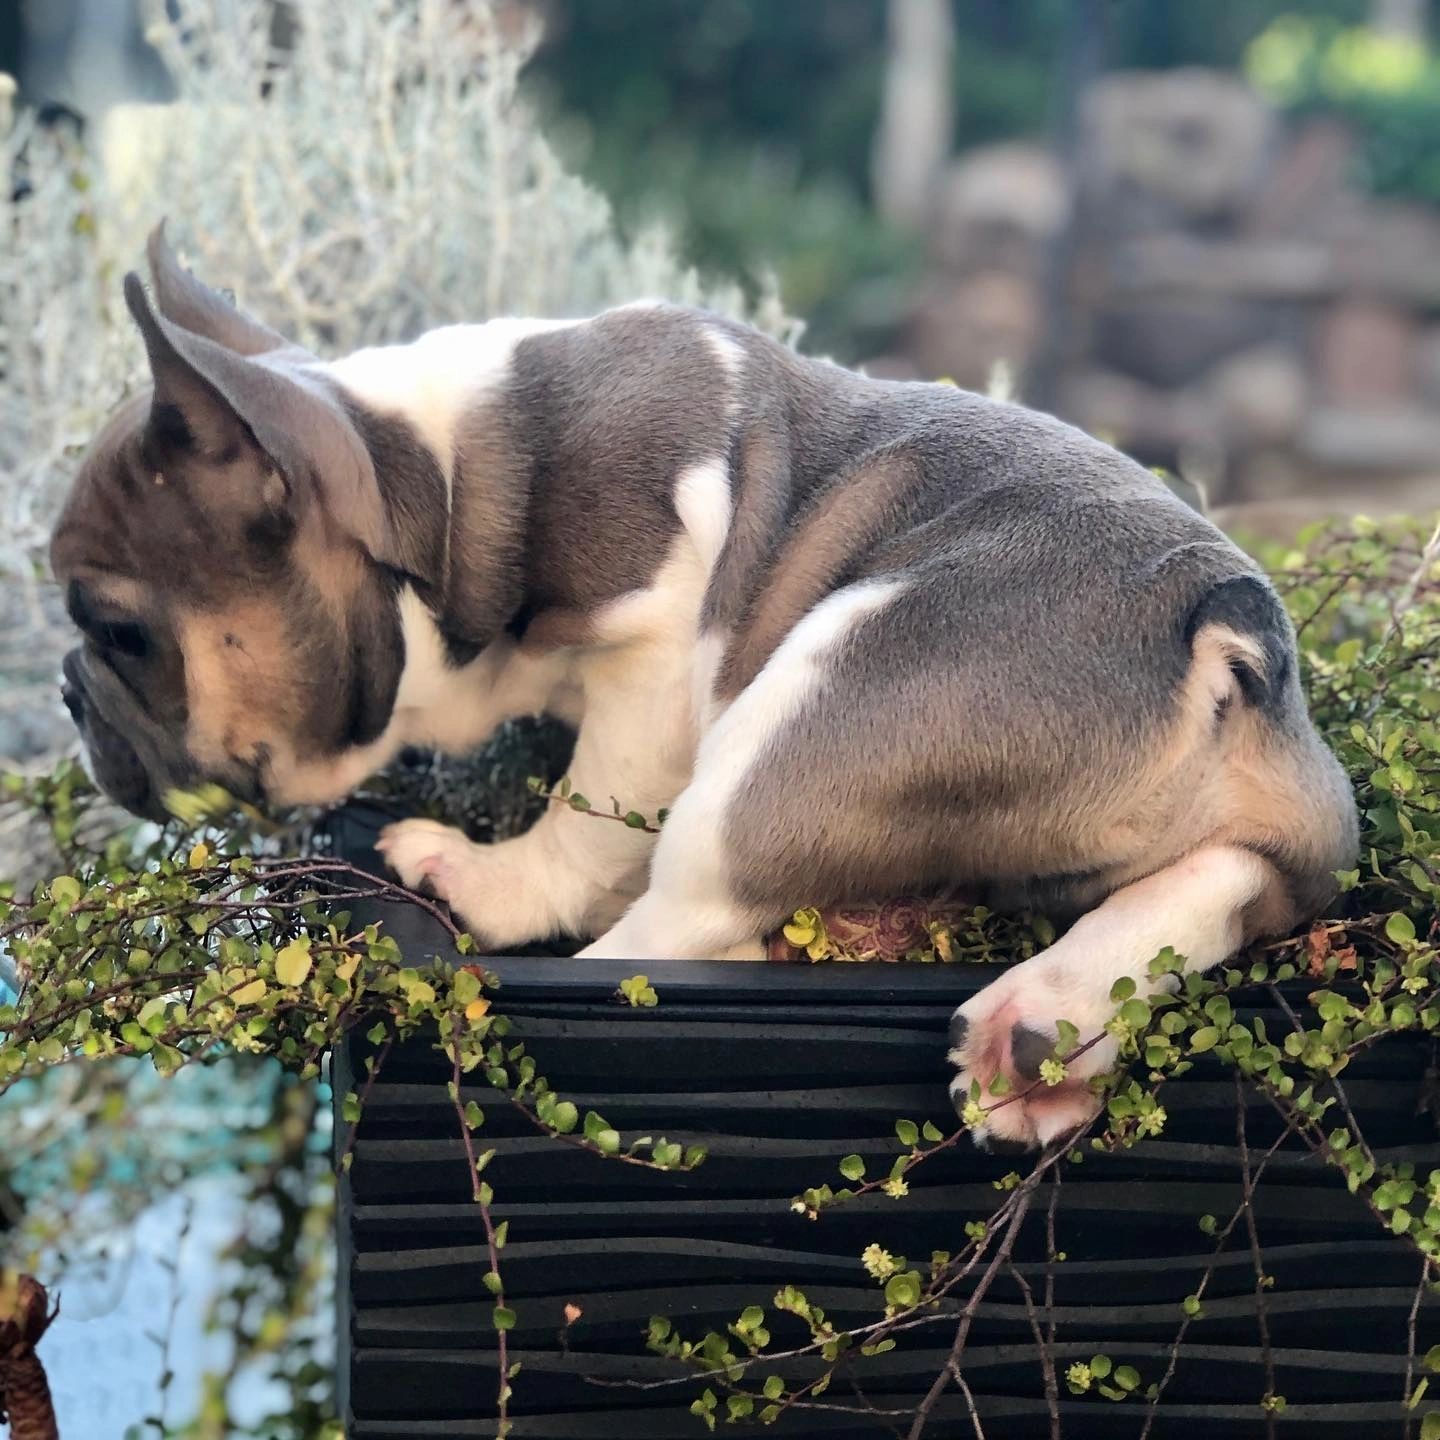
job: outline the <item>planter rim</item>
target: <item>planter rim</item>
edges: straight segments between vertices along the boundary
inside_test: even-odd
[[[516,955],[460,954],[439,925],[421,909],[387,902],[352,905],[352,913],[380,920],[409,956],[434,955],[453,964],[478,965],[496,974],[506,999],[577,1002],[613,999],[621,981],[643,972],[660,994],[662,1009],[667,1000],[762,1005],[814,1000],[823,989],[827,1004],[959,1005],[1014,963],[727,961],[682,959],[618,960]],[[381,828],[395,817],[377,806],[357,801],[332,813],[324,824],[336,852],[372,874],[383,875],[386,869],[372,845]]]

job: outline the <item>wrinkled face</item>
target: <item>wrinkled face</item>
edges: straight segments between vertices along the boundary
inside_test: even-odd
[[[166,791],[213,779],[245,799],[295,803],[337,800],[387,758],[382,738],[391,714],[403,660],[395,572],[375,556],[374,509],[367,511],[365,453],[334,402],[290,377],[299,372],[254,356],[283,344],[191,278],[151,242],[162,317],[150,313],[137,281],[126,289],[149,350],[155,390],[131,400],[113,416],[85,459],[52,541],[51,562],[82,643],[64,658],[64,699],[82,734],[97,782],[115,800],[139,814],[160,818]],[[206,337],[182,328],[182,319],[208,329]]]

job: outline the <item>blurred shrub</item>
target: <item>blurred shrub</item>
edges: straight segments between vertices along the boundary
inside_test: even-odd
[[[1275,104],[1297,115],[1331,113],[1352,124],[1359,141],[1363,181],[1376,193],[1440,203],[1440,60],[1425,45],[1367,28],[1294,14],[1275,19],[1246,49],[1245,72],[1253,84]]]
[[[272,8],[241,0],[148,0],[151,39],[172,75],[177,100],[167,105],[121,107],[106,118],[97,155],[24,113],[9,124],[7,94],[0,94],[0,428],[0,576],[36,585],[49,530],[80,451],[140,371],[141,350],[120,295],[120,276],[140,262],[145,231],[168,213],[186,260],[276,328],[324,354],[409,338],[427,327],[503,314],[580,315],[623,300],[659,296],[744,314],[783,334],[790,328],[769,291],[702,286],[655,226],[620,240],[606,199],[560,165],[518,93],[518,75],[536,39],[521,13],[487,0],[388,0],[336,7],[321,0],[288,0],[284,36],[272,32]],[[27,650],[42,662],[59,648],[37,603],[26,616]]]

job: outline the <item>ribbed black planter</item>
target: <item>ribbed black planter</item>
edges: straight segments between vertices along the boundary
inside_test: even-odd
[[[944,1033],[953,1007],[994,975],[980,967],[593,962],[521,957],[486,961],[502,978],[500,1005],[557,1091],[623,1129],[706,1146],[710,1158],[694,1172],[665,1174],[605,1161],[539,1135],[481,1082],[464,1090],[485,1109],[496,1217],[512,1222],[503,1265],[508,1301],[518,1313],[513,1435],[527,1440],[680,1440],[706,1433],[688,1406],[700,1388],[647,1390],[599,1383],[672,1377],[677,1368],[644,1350],[647,1317],[663,1313],[695,1337],[793,1282],[840,1323],[876,1318],[879,1293],[858,1259],[871,1241],[923,1265],[933,1249],[961,1249],[963,1222],[996,1209],[994,1179],[1023,1163],[961,1147],[919,1167],[908,1198],[855,1201],[810,1222],[789,1208],[797,1191],[838,1178],[839,1157],[858,1151],[878,1173],[897,1155],[896,1117],[954,1127],[945,1097]],[[496,1374],[484,1241],[446,1088],[448,1062],[418,1044],[392,1053],[369,1098],[340,1200],[340,1380],[348,1440],[492,1437]],[[1081,1440],[1139,1436],[1145,1403],[1069,1395],[1064,1368],[1101,1351],[1155,1382],[1166,1369],[1185,1297],[1194,1291],[1214,1251],[1197,1218],[1230,1215],[1241,1195],[1234,1080],[1217,1062],[1165,1087],[1165,1138],[1064,1171],[1052,1285],[1063,1435]],[[1340,1440],[1400,1440],[1419,1420],[1401,1404],[1420,1261],[1411,1247],[1386,1235],[1334,1173],[1293,1142],[1275,1155],[1255,1196],[1277,1389],[1288,1400],[1277,1433]],[[1249,1245],[1241,1227],[1215,1265],[1202,1316],[1190,1324],[1152,1432],[1154,1440],[1216,1440],[1268,1434],[1258,1401],[1266,1388]],[[1002,1272],[978,1312],[963,1365],[989,1440],[1051,1435],[1036,1344],[1018,1284]],[[1422,1175],[1440,1161],[1434,1123],[1416,1113],[1430,1047],[1397,1039],[1358,1058],[1346,1073],[1346,1094],[1379,1160],[1411,1158]],[[942,1366],[955,1326],[941,1323],[856,1366],[866,1398],[881,1411],[913,1407]],[[765,1435],[885,1436],[887,1427],[873,1416],[790,1412]],[[449,952],[444,936],[419,910],[385,906],[384,923],[411,957]],[[1045,1203],[1035,1205],[1015,1254],[1037,1297],[1046,1283]],[[974,1436],[964,1401],[954,1390],[937,1405],[927,1437]],[[359,1034],[334,1057],[336,1095],[355,1087],[368,1046]],[[1273,1109],[1249,1096],[1246,1135],[1254,1153],[1280,1134]],[[643,968],[660,994],[655,1010],[616,1002],[617,982]],[[337,847],[366,864],[372,832],[362,814],[341,819]],[[1440,1340],[1440,1309],[1426,1296],[1415,1323],[1418,1355]],[[783,1341],[789,1318],[771,1313],[772,1333]],[[584,1312],[567,1330],[567,1301]]]

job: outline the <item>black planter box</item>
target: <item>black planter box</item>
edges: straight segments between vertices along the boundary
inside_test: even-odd
[[[990,1214],[1000,1199],[991,1182],[1026,1162],[961,1147],[919,1167],[903,1200],[873,1197],[807,1219],[790,1208],[799,1190],[839,1179],[838,1159],[857,1151],[880,1173],[897,1154],[896,1117],[954,1128],[946,1098],[945,1029],[953,1007],[993,977],[992,967],[606,962],[520,957],[484,961],[502,977],[501,1007],[556,1090],[622,1130],[706,1145],[710,1158],[694,1172],[664,1174],[602,1160],[538,1134],[482,1081],[464,1089],[484,1107],[497,1219],[512,1222],[502,1264],[512,1309],[511,1358],[521,1360],[512,1407],[516,1440],[681,1440],[706,1433],[688,1406],[702,1388],[620,1389],[596,1381],[664,1379],[678,1367],[645,1351],[647,1317],[664,1313],[691,1339],[723,1325],[790,1282],[843,1324],[877,1317],[881,1301],[858,1256],[872,1241],[919,1264],[963,1245],[963,1222]],[[492,1437],[496,1371],[484,1239],[446,1089],[450,1065],[427,1045],[394,1050],[370,1094],[340,1197],[340,1388],[348,1440]],[[1198,1228],[1201,1214],[1228,1217],[1241,1195],[1234,1080],[1217,1062],[1166,1086],[1164,1138],[1065,1169],[1055,1223],[1064,1261],[1052,1266],[1062,1434],[1084,1440],[1139,1436],[1146,1402],[1070,1395],[1064,1369],[1099,1352],[1139,1370],[1144,1387],[1164,1374],[1188,1296],[1212,1261],[1214,1242]],[[1420,1261],[1412,1246],[1388,1236],[1332,1171],[1293,1141],[1275,1155],[1255,1196],[1277,1388],[1287,1399],[1276,1433],[1339,1440],[1400,1440],[1419,1418],[1401,1404]],[[1202,1315],[1190,1324],[1151,1433],[1155,1440],[1216,1440],[1267,1435],[1253,1263],[1242,1225],[1214,1265]],[[1038,1352],[1019,1286],[1002,1271],[978,1313],[963,1365],[989,1440],[1051,1435]],[[1398,1039],[1356,1059],[1346,1074],[1346,1094],[1380,1160],[1412,1159],[1421,1175],[1440,1163],[1434,1123],[1416,1112],[1431,1047]],[[955,1326],[941,1323],[856,1366],[866,1397],[881,1410],[914,1406],[942,1366]],[[874,1437],[892,1433],[873,1416],[792,1411],[758,1434]],[[451,953],[442,931],[416,908],[388,905],[375,911],[411,958]],[[1015,1260],[1039,1297],[1044,1292],[1046,1195],[1026,1219]],[[974,1436],[964,1399],[952,1389],[935,1409],[926,1437]],[[338,821],[336,848],[372,867],[370,818],[355,812]],[[336,1096],[356,1086],[369,1047],[359,1032],[333,1057]],[[1246,1129],[1253,1156],[1281,1133],[1270,1105],[1251,1094]],[[636,1009],[616,1000],[617,982],[643,968],[660,995],[657,1009]],[[1440,1311],[1426,1294],[1414,1330],[1418,1357],[1440,1339]],[[567,1330],[567,1302],[584,1312]]]

